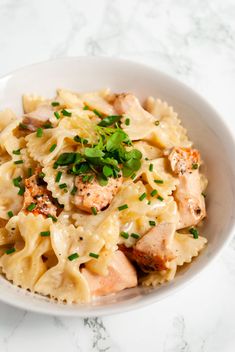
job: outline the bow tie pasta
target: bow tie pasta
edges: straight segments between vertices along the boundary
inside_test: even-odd
[[[202,163],[199,151],[194,149],[176,112],[166,102],[149,97],[143,107],[136,96],[130,93],[114,94],[107,89],[94,92],[79,93],[59,88],[54,99],[31,94],[23,95],[23,115],[17,116],[10,110],[0,111],[0,273],[15,285],[58,301],[73,303],[89,302],[96,297],[118,292],[138,285],[155,286],[173,280],[179,269],[190,263],[205,247],[207,240],[199,232],[203,220],[206,216],[205,195],[207,180],[199,168]]]

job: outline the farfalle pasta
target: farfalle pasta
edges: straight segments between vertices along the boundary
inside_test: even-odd
[[[95,92],[76,92],[58,88],[55,98],[45,98],[39,95],[27,94],[23,96],[23,115],[17,116],[10,110],[0,111],[0,273],[15,285],[56,300],[71,303],[89,302],[96,297],[113,293],[139,285],[154,286],[173,280],[179,267],[191,262],[205,246],[208,240],[199,233],[200,223],[206,216],[205,199],[207,180],[205,175],[200,172],[201,158],[198,150],[194,149],[176,112],[165,102],[149,96],[143,107],[136,96],[130,93],[115,94],[106,89]]]

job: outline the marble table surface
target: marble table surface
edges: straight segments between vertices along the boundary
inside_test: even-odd
[[[235,136],[234,113],[235,50],[235,0],[95,0],[0,0],[0,76],[24,65],[57,57],[85,55],[99,55],[118,56],[146,63],[166,72],[182,80],[205,96],[223,116]],[[34,352],[54,350],[58,352],[71,351],[87,352],[94,351],[117,351],[182,352],[235,352],[235,238],[218,259],[185,289],[161,302],[137,311],[101,318],[63,318],[39,315],[17,309],[0,303],[0,352],[13,352],[17,351]]]

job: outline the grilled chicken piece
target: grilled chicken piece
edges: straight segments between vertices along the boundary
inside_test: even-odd
[[[77,176],[75,179],[75,186],[77,187],[77,191],[74,199],[74,203],[76,207],[88,213],[92,213],[92,208],[96,208],[97,212],[98,212],[106,208],[111,202],[113,198],[117,193],[123,181],[122,176],[115,178],[109,178],[107,186],[101,186],[95,177],[91,182],[82,182],[82,176]]]
[[[179,183],[174,193],[174,197],[177,203],[179,215],[179,223],[176,229],[186,228],[184,227],[194,226],[198,224],[206,215],[205,200],[201,193],[202,192],[200,179],[200,175],[198,170],[194,170],[190,173],[185,173],[179,177]]]
[[[174,259],[174,255],[170,248],[171,243],[175,232],[175,225],[172,223],[160,223],[154,227],[143,236],[139,239],[133,247],[128,248],[122,245],[118,247],[126,254],[129,259],[136,262],[140,267],[143,271],[147,272],[154,271],[159,271],[167,269],[167,263]]]
[[[187,148],[175,147],[177,148],[173,148],[168,157],[171,165],[172,170],[176,175],[180,176],[187,172],[191,172],[193,170],[198,168],[200,163],[200,155],[199,151],[195,149]]]
[[[123,290],[123,289],[137,286],[137,275],[135,269],[126,257],[122,252],[118,250],[114,253],[109,265],[109,272],[107,276],[103,276],[95,274],[85,268],[82,269],[82,273],[88,282],[91,292],[91,296],[101,296],[117,292]]]
[[[36,131],[38,127],[43,127],[45,124],[50,123],[50,118],[53,118],[54,120],[54,112],[52,108],[51,108],[47,105],[42,105],[38,107],[38,109],[25,115],[24,115],[22,123],[27,126],[27,130],[31,131],[32,132]]]
[[[52,216],[56,216],[57,208],[52,202],[51,199],[50,192],[49,192],[44,184],[40,184],[40,180],[37,175],[34,175],[29,178],[25,179],[25,183],[24,202],[23,208],[26,213],[28,213],[27,207],[32,203],[36,204],[36,207],[31,211],[29,211],[35,215],[41,214],[45,216],[51,215]]]

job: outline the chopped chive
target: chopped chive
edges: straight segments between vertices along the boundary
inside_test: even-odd
[[[158,184],[163,184],[165,182],[162,180],[158,179],[153,181]]]
[[[26,124],[20,123],[19,124],[20,129],[27,129],[28,127]]]
[[[136,176],[136,174],[134,172],[131,176],[131,179],[134,180]]]
[[[145,156],[145,160],[148,161],[150,159],[146,157]]]
[[[45,237],[51,236],[50,235],[50,231],[42,231],[41,233],[40,231],[40,236]]]
[[[7,250],[4,252],[8,255],[15,252],[17,250],[14,248],[12,248]]]
[[[58,144],[54,144],[50,147],[49,151],[52,152],[56,149],[57,145]]]
[[[15,163],[13,164],[22,164],[23,162],[23,160],[18,160],[13,162]]]
[[[91,210],[93,215],[97,215],[97,208],[95,207],[91,207]]]
[[[102,117],[102,114],[98,111],[95,109],[93,111],[98,117]]]
[[[74,253],[70,255],[69,254],[68,258],[71,262],[72,261],[78,258],[79,258],[79,254],[78,253]]]
[[[25,191],[25,187],[23,186],[21,187],[20,188],[18,192],[18,195],[22,195],[21,196],[23,195]]]
[[[19,150],[14,150],[12,151],[14,155],[20,155],[20,153],[21,149],[17,149]]]
[[[27,208],[28,211],[32,211],[36,208],[36,204],[35,203],[31,203]]]
[[[28,168],[28,177],[31,177],[33,173],[33,169],[32,168]]]
[[[150,199],[147,204],[150,205],[151,203]]]
[[[96,254],[91,252],[90,254],[89,252],[89,256],[93,258],[98,259],[99,258],[99,254]]]
[[[92,182],[94,179],[94,175],[90,175],[88,179],[88,182]]]
[[[56,111],[55,110],[54,115],[57,119],[60,119],[60,115],[58,111]]]
[[[133,233],[132,232],[131,237],[132,237],[136,239],[137,239],[141,236],[139,234]]]
[[[154,189],[151,193],[150,193],[152,197],[156,195],[158,192],[158,191]]]
[[[198,239],[199,235],[199,234],[196,228],[193,227],[189,229],[189,231],[193,236],[194,239]]]
[[[54,108],[55,107],[60,105],[60,103],[56,101],[52,101],[54,102],[51,102],[51,104]]]
[[[51,218],[53,222],[57,222],[57,218],[53,216],[50,214],[49,215],[48,213],[47,218]]]
[[[79,143],[86,144],[88,143],[88,140],[84,138],[80,137],[78,135],[74,137],[74,141]]]
[[[157,198],[158,200],[163,201],[165,199],[159,195]]]
[[[149,167],[149,171],[151,171],[152,173],[153,169],[153,164],[150,164]]]
[[[20,176],[16,178],[15,178],[12,180],[15,187],[20,187],[20,184],[18,184],[22,181],[22,177]]]
[[[151,226],[156,226],[156,222],[151,220],[149,222],[150,227]]]
[[[43,133],[43,129],[39,127],[38,129],[37,127],[36,136],[40,138],[41,136],[42,138]]]
[[[160,121],[158,120],[157,121],[156,119],[155,124],[157,127],[160,123]]]
[[[67,188],[67,184],[65,183],[61,184],[60,183],[59,188],[62,189]]]
[[[130,238],[129,237],[129,234],[126,232],[122,231],[120,234],[120,236],[121,236],[126,239]]]
[[[90,176],[91,175],[84,175],[82,178],[82,182],[84,183],[88,181]]]
[[[192,165],[192,169],[198,169],[198,167],[199,167],[197,163],[193,163]]]
[[[201,194],[205,199],[206,195],[203,191]]]
[[[45,177],[45,173],[44,172],[40,172],[38,175],[39,178],[44,178]]]
[[[130,118],[126,118],[125,123],[126,126],[129,126],[130,124]]]
[[[83,108],[83,110],[89,110],[89,108],[86,104]]]
[[[43,126],[43,128],[48,129],[52,128],[53,127],[51,123],[52,122],[47,122],[49,123],[45,123]]]
[[[77,187],[75,186],[74,186],[70,193],[71,195],[75,195],[77,191]]]
[[[59,170],[56,176],[55,181],[56,182],[58,183],[60,181],[62,174],[61,170],[60,172]]]
[[[13,217],[14,215],[12,211],[8,211],[7,214],[9,218]]]
[[[59,165],[55,162],[53,165],[53,169],[57,169]]]
[[[128,205],[126,204],[119,206],[118,209],[120,211],[124,210],[128,208]]]
[[[139,198],[140,201],[143,201],[147,196],[146,192],[145,194],[144,192]]]
[[[72,113],[64,109],[60,112],[65,116],[71,117],[72,115]]]

